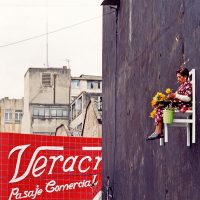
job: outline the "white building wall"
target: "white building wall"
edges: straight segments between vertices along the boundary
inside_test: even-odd
[[[44,119],[45,120],[38,119],[34,119],[33,117],[32,122],[33,124],[31,128],[32,128],[32,133],[47,134],[51,133],[53,135],[55,132],[56,128],[62,124],[65,124],[66,126],[66,120],[58,119],[50,119],[52,120]]]
[[[0,131],[3,132],[21,133],[21,119],[20,121],[17,117],[16,119],[16,111],[21,111],[21,114],[23,114],[23,99],[10,99],[6,97],[0,100],[0,110],[1,108],[0,117]],[[7,110],[11,111],[11,117],[9,120],[5,118],[5,114]]]
[[[69,121],[68,117],[63,118],[55,117],[44,117],[38,116],[38,119],[35,115],[33,118],[33,111],[34,107],[52,107],[54,106],[63,108],[64,107],[69,106],[70,100],[70,91],[71,75],[69,69],[55,68],[30,68],[25,75],[24,80],[25,85],[24,88],[24,114],[22,124],[22,132],[28,133],[43,132],[55,132],[55,129],[61,124],[68,125]],[[42,81],[42,74],[50,74],[50,84],[46,85]]]
[[[75,80],[79,80],[80,82],[80,86],[78,87],[73,87],[72,83],[71,85],[71,95],[70,93],[71,99],[71,103],[81,92],[94,93],[102,93],[102,77],[100,76],[84,75],[79,76],[81,77],[72,77],[71,81]],[[100,88],[97,88],[89,89],[87,84],[88,82],[89,81],[95,81],[100,82]]]
[[[97,117],[94,110],[92,103],[90,103],[89,107],[88,107],[86,116],[85,121],[83,133],[83,137],[102,137],[102,124],[99,123],[97,119]]]
[[[101,95],[101,93],[92,93],[82,92],[70,105],[70,110],[71,114],[70,118],[71,118],[70,124],[70,128],[74,131],[77,132],[75,131],[79,130],[81,135],[82,131],[82,130],[86,114],[86,111],[89,103],[91,99],[91,98],[98,99]],[[81,106],[81,112],[79,112],[79,103],[78,103],[81,98],[82,101]],[[79,126],[82,125],[82,127]]]
[[[65,70],[62,71],[60,68],[60,70],[48,68],[49,69],[43,70],[33,70],[33,72],[26,74],[29,78],[29,85],[30,83],[29,90],[30,91],[29,98],[29,103],[54,104],[54,90],[55,92],[55,103],[58,104],[69,104],[69,99],[70,79],[70,72]],[[47,87],[43,85],[42,84],[42,73],[50,73],[51,75],[51,86]],[[55,83],[54,85],[54,81],[55,79]],[[26,75],[25,78],[26,80]]]

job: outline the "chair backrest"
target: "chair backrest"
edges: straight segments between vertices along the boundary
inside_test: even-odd
[[[195,91],[196,93],[195,88],[195,69],[192,69],[189,73],[189,79],[192,84],[192,110],[195,111],[195,104],[196,100]]]

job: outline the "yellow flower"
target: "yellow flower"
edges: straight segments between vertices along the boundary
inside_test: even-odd
[[[163,93],[159,92],[158,91],[154,98],[158,99],[157,100],[157,101],[161,101],[165,100],[165,95]]]
[[[157,92],[156,97],[158,98],[163,94],[161,92]]]
[[[164,101],[166,97],[163,93],[160,98],[161,101]]]
[[[172,91],[170,88],[167,88],[165,92],[167,93],[165,94],[169,94],[173,92]]]
[[[150,114],[150,116],[151,118],[155,118],[156,114],[156,110],[154,109]]]
[[[155,98],[153,98],[151,102],[152,107],[156,106],[157,103],[157,99]]]
[[[153,98],[151,102],[151,104],[153,108],[157,106],[159,101],[163,101],[167,98],[166,97],[163,93],[159,92],[157,92],[155,96]]]

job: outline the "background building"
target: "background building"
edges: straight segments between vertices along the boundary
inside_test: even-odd
[[[0,100],[0,132],[6,132],[17,133],[21,133],[21,122],[23,114],[23,99],[10,99],[7,97],[6,97]]]
[[[61,125],[57,127],[55,132],[55,136],[72,136],[70,131],[68,127],[63,124],[61,124]]]
[[[97,98],[92,97],[86,109],[86,112],[83,124],[82,135],[84,137],[102,137],[102,99],[97,97]]]
[[[102,93],[102,77],[100,76],[86,75],[82,75],[79,77],[71,77],[71,92],[70,94],[71,98],[71,102],[77,97],[78,97],[79,94],[84,91],[84,92],[93,93]]]
[[[68,126],[69,124],[69,118],[70,110],[69,112],[70,96],[70,86],[71,78],[70,69],[64,68],[29,68],[24,77],[24,114],[22,122],[22,133],[34,133],[41,134],[54,135],[57,127],[62,124]]]
[[[70,126],[70,130],[71,130],[73,135],[81,136],[82,134],[82,130],[85,117],[86,113],[86,110],[90,101],[92,97],[97,99],[101,97],[101,93],[91,93],[83,92],[79,94],[79,95],[70,105],[71,114],[70,119],[71,117]]]

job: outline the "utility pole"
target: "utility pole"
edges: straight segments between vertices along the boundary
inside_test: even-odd
[[[49,57],[48,52],[48,0],[46,0],[46,67],[49,68],[49,62],[48,55]]]

